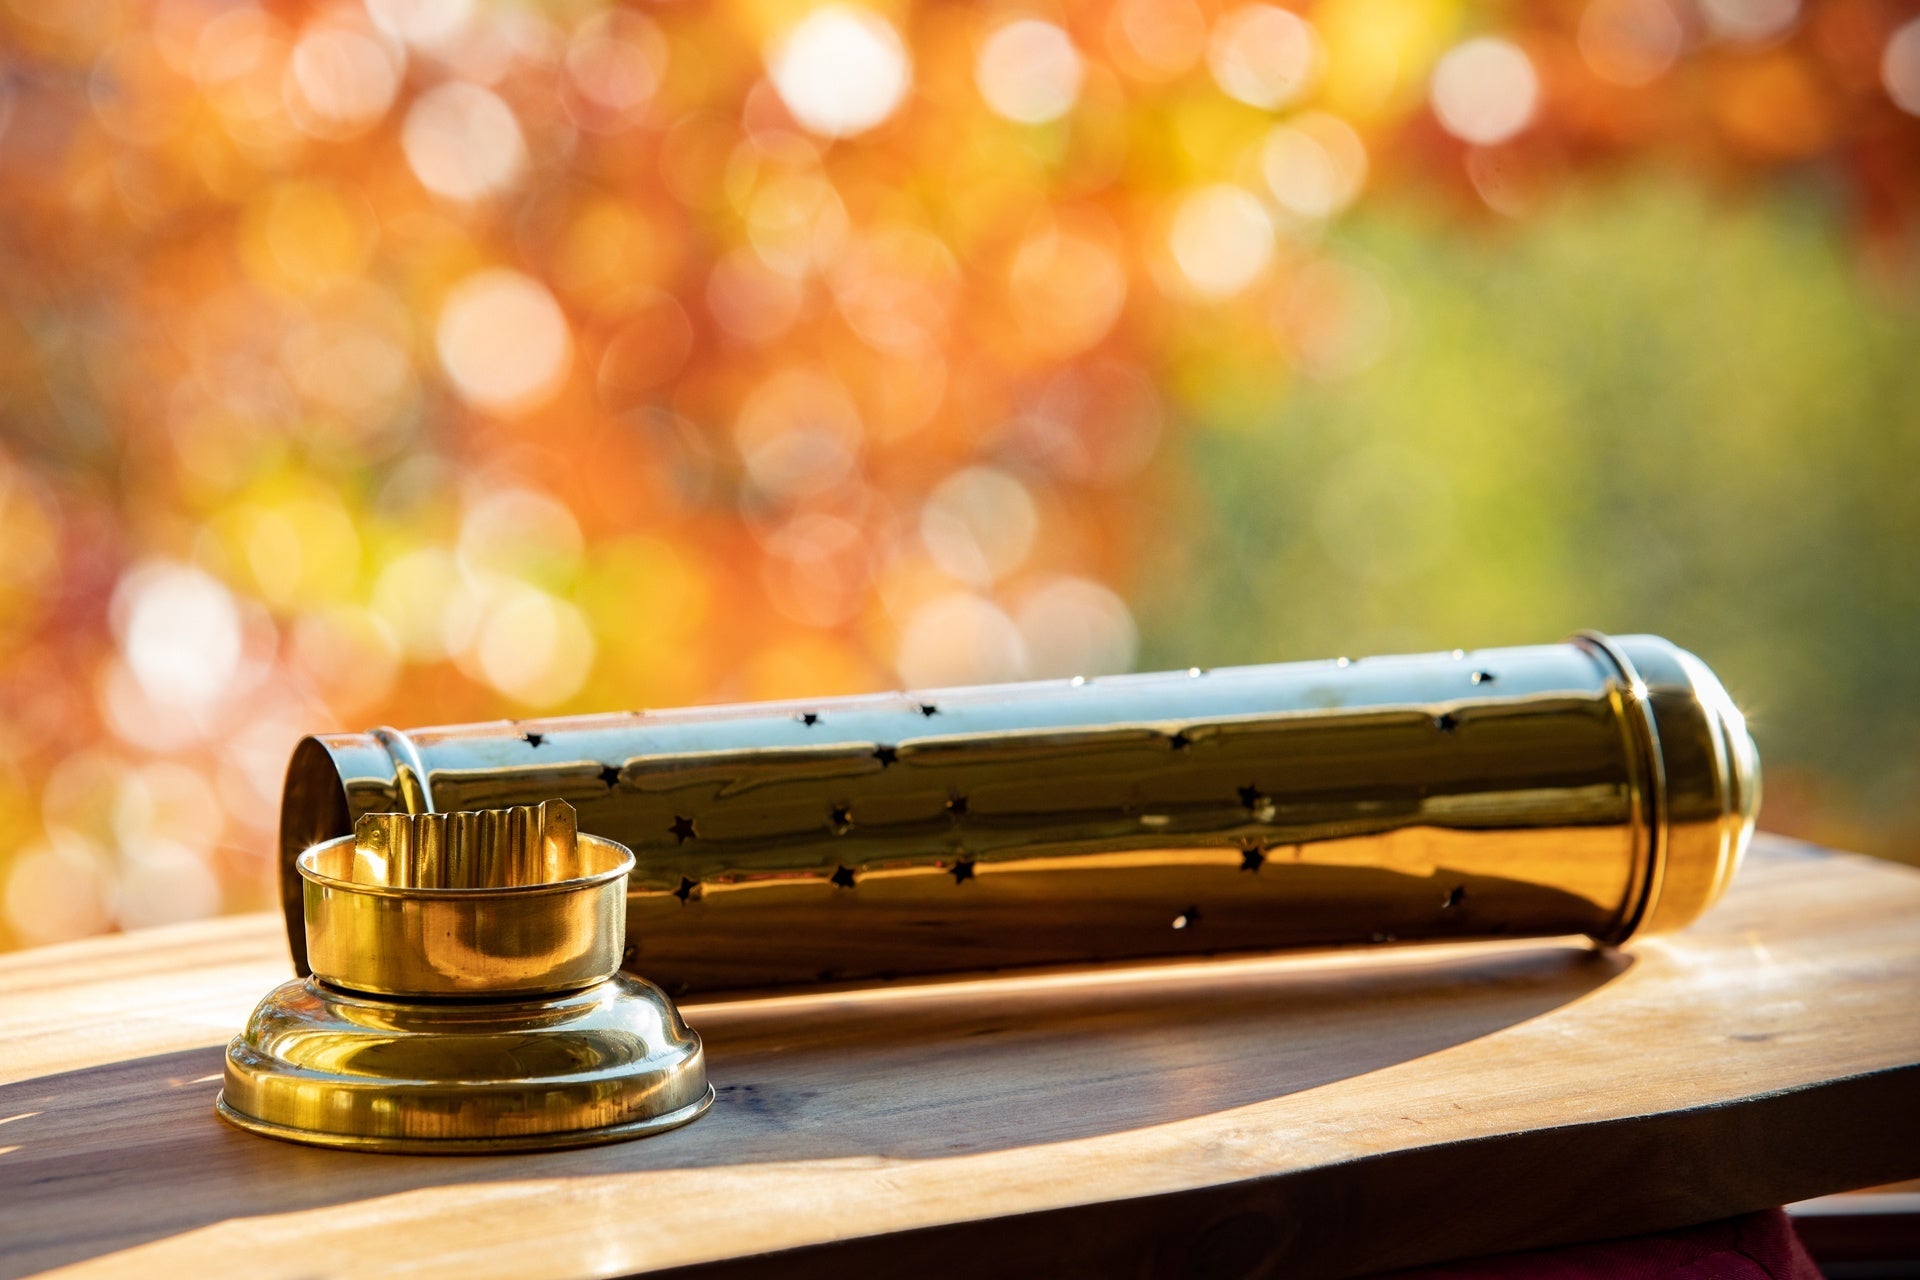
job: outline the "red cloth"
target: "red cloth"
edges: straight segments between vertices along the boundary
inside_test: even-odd
[[[1437,1267],[1395,1273],[1394,1280],[1824,1280],[1782,1209],[1772,1210],[1654,1235],[1489,1257]]]

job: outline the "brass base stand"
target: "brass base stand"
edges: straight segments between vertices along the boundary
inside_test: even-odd
[[[685,1026],[666,994],[650,984],[622,973],[574,993],[509,1000],[392,998],[358,994],[309,979],[285,983],[266,996],[228,1050],[219,1115],[250,1132],[297,1142],[354,1150],[412,1154],[480,1154],[589,1145],[640,1137],[682,1125],[702,1115],[713,1099],[699,1038]]]

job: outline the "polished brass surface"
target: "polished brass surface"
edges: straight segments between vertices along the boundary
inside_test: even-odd
[[[331,985],[364,992],[411,996],[532,994],[580,988],[610,976],[619,968],[625,931],[623,905],[632,855],[608,839],[576,834],[574,809],[558,801],[538,805],[440,815],[368,814],[358,820],[355,834],[317,845],[298,856],[309,971]]]
[[[298,855],[311,976],[284,984],[266,997],[228,1048],[219,1113],[247,1130],[301,1142],[366,1150],[454,1154],[580,1145],[642,1136],[695,1119],[712,1101],[700,1043],[659,988],[618,971],[625,935],[623,903],[633,855],[613,841],[577,833],[574,811],[562,800],[536,805],[438,815],[366,814],[353,834],[320,843]]]
[[[270,993],[229,1048],[219,1109],[224,1117],[254,1132],[318,1145],[391,1152],[462,1154],[596,1144],[636,1137],[685,1124],[712,1102],[700,1043],[659,989],[625,974],[580,990],[556,995],[501,1001],[395,1001],[343,991],[310,978],[288,982]]]
[[[282,812],[282,855],[290,877],[289,934],[301,959],[296,857],[313,842],[343,835],[364,812],[458,810],[568,799],[586,830],[632,846],[627,967],[679,992],[1124,958],[1418,939],[1577,934],[1616,944],[1640,930],[1681,928],[1709,906],[1734,873],[1758,803],[1758,759],[1739,713],[1705,664],[1660,638],[1593,635],[1558,645],[1171,673],[850,698],[326,736],[304,740],[291,760]]]

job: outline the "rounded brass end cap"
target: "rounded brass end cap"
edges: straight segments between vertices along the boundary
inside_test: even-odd
[[[227,1051],[219,1113],[233,1124],[268,1136],[329,1147],[413,1154],[476,1154],[597,1144],[642,1136],[688,1123],[712,1102],[701,1043],[658,987],[624,974],[583,990],[555,997],[507,1001],[392,1001],[341,991],[311,978],[287,982],[266,996]]]
[[[1744,718],[1718,678],[1699,658],[1663,639],[1644,635],[1613,638],[1610,643],[1627,658],[1642,687],[1633,691],[1651,713],[1661,776],[1658,862],[1637,932],[1664,932],[1682,928],[1702,915],[1720,896],[1736,872],[1752,835],[1761,797],[1760,757]]]

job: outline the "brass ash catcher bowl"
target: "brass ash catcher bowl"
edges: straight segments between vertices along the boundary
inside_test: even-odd
[[[227,1050],[219,1114],[251,1132],[315,1145],[410,1154],[463,1154],[566,1147],[617,1141],[670,1129],[699,1117],[712,1102],[701,1043],[658,987],[621,971],[631,853],[621,843],[577,832],[574,808],[562,800],[507,808],[436,814],[369,813],[358,820],[353,834],[315,844],[299,855],[309,976],[280,985],[261,1002]]]

